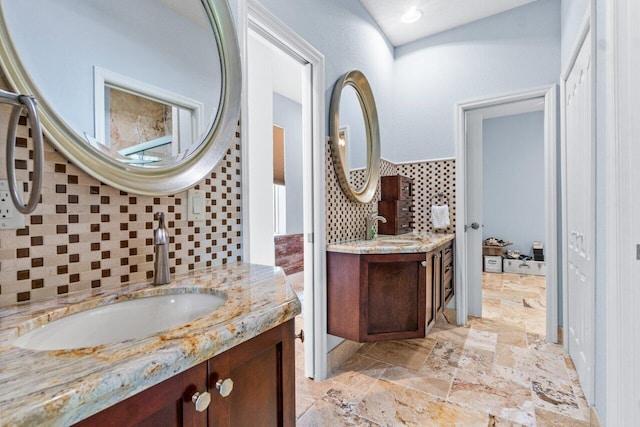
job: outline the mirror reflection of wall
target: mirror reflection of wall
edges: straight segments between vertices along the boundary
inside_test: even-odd
[[[343,88],[340,100],[340,121],[341,129],[345,129],[345,154],[350,174],[350,185],[354,188],[361,188],[365,181],[365,171],[367,163],[367,139],[366,124],[360,100],[356,91],[351,85],[347,85]]]
[[[180,1],[164,0],[137,0],[134,8],[127,0],[113,0],[106,2],[99,0],[34,0],[2,1],[4,12],[12,39],[24,64],[47,101],[79,135],[86,135],[103,144],[107,138],[94,123],[94,94],[99,93],[101,88],[94,88],[94,68],[100,68],[190,99],[195,99],[203,104],[204,132],[208,131],[217,116],[221,93],[221,64],[217,49],[217,41],[201,2],[197,0]],[[190,136],[200,141],[201,134]]]
[[[302,154],[302,105],[294,100],[274,92],[273,97],[273,115],[275,124],[273,130],[277,129],[283,140],[281,154],[283,169],[282,184],[279,190],[279,198],[274,201],[274,205],[280,204],[278,215],[279,219],[274,219],[274,222],[281,224],[275,234],[284,235],[298,234],[303,232],[303,206],[302,167],[303,163]],[[274,130],[274,174],[275,166],[276,149],[275,144],[276,133]]]

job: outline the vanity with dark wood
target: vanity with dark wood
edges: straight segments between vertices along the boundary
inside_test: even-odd
[[[415,232],[401,236],[380,236],[373,240],[364,240],[328,245],[327,262],[328,333],[357,342],[370,342],[424,337],[434,324],[438,313],[442,312],[454,294],[454,274],[453,235]]]

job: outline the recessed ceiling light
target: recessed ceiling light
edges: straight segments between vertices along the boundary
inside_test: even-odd
[[[408,11],[403,14],[401,18],[402,22],[407,23],[412,23],[417,21],[421,18],[423,14],[422,10],[418,9],[416,6],[412,6]]]

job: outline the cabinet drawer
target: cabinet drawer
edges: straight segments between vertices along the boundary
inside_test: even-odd
[[[413,180],[410,178],[398,175],[392,176],[385,176],[381,178],[381,198],[383,201],[406,200],[412,200],[413,196]]]
[[[378,214],[384,217],[388,220],[398,217],[412,215],[413,211],[413,205],[412,201],[408,200],[396,200],[392,201],[378,201]]]
[[[413,218],[411,214],[400,217],[395,217],[391,218],[385,223],[379,223],[378,228],[380,234],[392,235],[403,234],[412,231],[413,227]]]

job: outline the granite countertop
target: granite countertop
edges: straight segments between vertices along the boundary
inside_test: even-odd
[[[334,252],[357,254],[382,254],[405,253],[419,253],[428,252],[454,239],[455,234],[447,234],[413,231],[413,232],[400,235],[378,235],[374,240],[357,240],[332,244],[327,245],[327,251]]]
[[[72,424],[167,379],[295,317],[301,310],[300,302],[280,268],[245,264],[231,264],[190,273],[176,278],[168,285],[155,287],[147,283],[112,289],[77,292],[49,300],[7,307],[0,310],[0,425],[23,426],[44,425],[59,426]],[[187,292],[210,293],[227,296],[226,302],[218,309],[185,325],[146,337],[110,345],[72,350],[40,351],[28,350],[12,346],[12,342],[19,336],[51,320],[101,305],[151,295]]]

